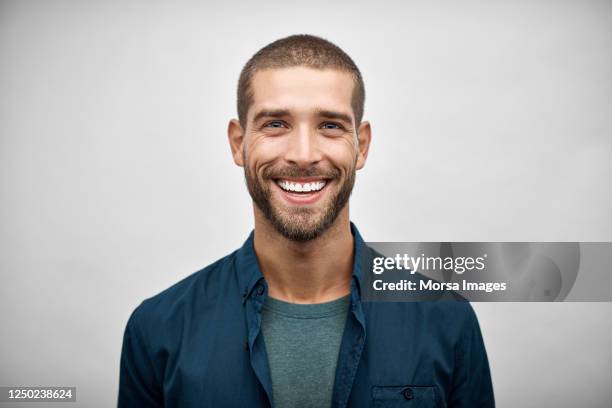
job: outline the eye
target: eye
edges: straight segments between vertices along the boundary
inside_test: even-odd
[[[271,121],[267,123],[266,123],[264,127],[273,128],[280,128],[284,127],[284,123],[282,121],[274,120],[276,121]]]
[[[333,130],[336,129],[343,129],[342,126],[336,123],[332,122],[326,122],[322,124],[322,128],[325,129]]]

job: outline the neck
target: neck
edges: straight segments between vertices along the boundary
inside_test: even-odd
[[[254,247],[260,267],[269,287],[269,295],[274,298],[294,303],[322,303],[336,299],[349,294],[353,267],[354,247],[354,239],[350,230],[348,203],[329,229],[317,238],[306,242],[297,242],[289,240],[280,234],[255,206],[255,222]]]

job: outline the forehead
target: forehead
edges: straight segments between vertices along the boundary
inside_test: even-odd
[[[354,83],[352,75],[344,71],[333,69],[316,69],[300,66],[291,68],[267,69],[256,72],[252,78],[251,85],[253,96],[253,106],[249,109],[250,113],[262,109],[287,109],[293,111],[320,109],[329,110],[341,110],[353,114],[351,105]]]

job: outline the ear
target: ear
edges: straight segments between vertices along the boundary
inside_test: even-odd
[[[358,170],[364,167],[368,155],[371,139],[371,127],[369,122],[365,121],[359,125],[357,137],[358,141],[358,155],[357,159],[356,168]]]
[[[227,131],[229,143],[234,161],[238,166],[243,167],[244,165],[243,154],[244,132],[242,127],[237,119],[233,119],[229,122]]]

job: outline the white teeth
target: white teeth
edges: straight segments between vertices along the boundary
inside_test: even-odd
[[[290,182],[283,180],[279,180],[277,183],[283,190],[295,192],[304,192],[319,191],[325,186],[326,182],[324,181],[320,181],[308,183],[304,183]]]

